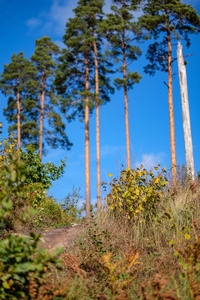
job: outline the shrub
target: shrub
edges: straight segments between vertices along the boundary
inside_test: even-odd
[[[52,181],[56,181],[58,179],[63,175],[65,166],[66,166],[65,162],[66,158],[63,160],[61,160],[59,167],[55,166],[54,164],[49,162],[45,164],[41,163],[39,155],[36,152],[36,150],[33,145],[28,145],[26,148],[26,152],[21,150],[20,155],[20,159],[24,166],[25,171],[26,175],[26,182],[27,184],[38,183],[42,184],[44,190],[48,190],[52,184]]]
[[[151,217],[155,216],[157,209],[158,204],[161,198],[163,189],[167,184],[167,179],[163,175],[165,172],[164,168],[161,174],[155,176],[152,170],[148,171],[142,167],[132,170],[128,169],[126,170],[122,170],[119,180],[114,178],[110,184],[111,191],[106,197],[108,208],[113,211],[114,215],[121,215],[125,216],[128,220],[133,220],[139,216],[144,221]],[[158,166],[153,169],[158,171]]]
[[[58,266],[58,261],[57,257],[58,252],[53,254],[49,254],[43,249],[38,249],[39,235],[30,234],[28,238],[21,236],[16,236],[12,234],[8,234],[3,240],[0,240],[0,299],[36,299],[41,287],[45,284],[45,277],[47,277],[47,272],[52,265]],[[26,180],[25,171],[17,156],[10,153],[6,155],[9,163],[4,163],[1,165],[0,178],[0,223],[2,223],[10,216],[13,206],[12,197],[14,197],[16,202],[21,198]],[[45,296],[45,290],[42,295]]]
[[[65,199],[61,202],[61,206],[62,208],[66,213],[71,221],[80,219],[81,217],[81,215],[84,209],[78,207],[78,204],[79,200],[83,197],[78,193],[80,192],[80,188],[74,188],[73,186],[72,192],[67,195]]]

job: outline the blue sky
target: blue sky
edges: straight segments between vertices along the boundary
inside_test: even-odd
[[[129,121],[131,146],[132,168],[142,163],[147,167],[152,167],[158,163],[169,168],[171,163],[170,148],[167,87],[163,82],[167,82],[167,74],[159,72],[153,77],[145,74],[142,69],[146,64],[145,54],[147,47],[146,43],[141,43],[140,47],[143,51],[142,57],[131,65],[130,70],[139,72],[143,77],[140,83],[136,85],[129,93]],[[50,37],[61,47],[66,22],[68,18],[73,16],[72,11],[77,2],[73,0],[26,0],[0,0],[0,38],[1,42],[0,71],[3,72],[3,64],[8,64],[13,53],[24,52],[26,58],[30,58],[34,51],[35,40],[45,35]],[[107,176],[111,172],[114,176],[118,176],[123,164],[125,165],[126,161],[125,134],[124,103],[123,92],[116,91],[109,103],[100,109],[101,166],[101,178],[103,182],[111,179]],[[58,165],[63,156],[67,156],[67,164],[64,176],[56,182],[49,192],[58,199],[64,198],[71,191],[73,186],[81,188],[81,193],[83,197],[85,192],[84,169],[84,124],[77,121],[67,124],[67,134],[73,145],[71,151],[65,151],[61,149],[51,150],[43,160],[45,162],[50,161]],[[200,136],[199,132],[200,110],[200,83],[199,79],[200,61],[199,51],[200,47],[200,35],[192,35],[191,40],[192,45],[189,50],[183,47],[183,54],[193,54],[188,58],[187,73],[190,113],[193,143],[194,159],[196,171],[200,171]],[[177,65],[175,61],[174,68],[176,76],[173,82],[175,128],[177,163],[185,164],[184,145],[180,94]],[[91,197],[93,203],[96,199],[96,160],[95,137],[95,114],[93,113],[90,120],[91,187]],[[0,119],[3,123],[3,137],[7,137],[8,124],[3,116],[3,109],[7,103],[7,99],[0,93]],[[192,4],[200,15],[200,0],[187,0],[183,3]],[[107,3],[106,10],[109,9],[110,0]]]

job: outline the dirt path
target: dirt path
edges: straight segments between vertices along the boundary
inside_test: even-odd
[[[40,232],[41,235],[40,240],[39,246],[48,249],[50,253],[51,252],[58,247],[62,247],[66,248],[70,246],[70,245],[73,241],[75,239],[80,235],[84,228],[82,225],[78,224],[75,224],[71,225],[59,228],[49,228]],[[29,236],[27,232],[25,233],[13,233],[16,235],[20,235],[20,234],[27,237]]]
[[[70,246],[74,239],[78,237],[78,235],[80,235],[83,230],[83,226],[81,225],[75,224],[69,226],[58,228],[51,228],[43,232],[40,239],[41,240],[40,245],[41,246],[48,249],[50,252],[54,250],[55,248],[60,247],[64,247],[66,248]]]

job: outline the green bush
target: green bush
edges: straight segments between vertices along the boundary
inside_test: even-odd
[[[73,187],[72,192],[67,195],[65,199],[61,202],[61,206],[62,208],[68,216],[71,221],[75,220],[79,220],[81,217],[82,211],[83,213],[84,208],[79,208],[78,203],[82,197],[79,193],[80,192],[80,188],[77,188]]]
[[[61,160],[59,167],[55,166],[54,164],[49,162],[45,164],[42,163],[38,154],[37,154],[35,149],[33,145],[28,145],[26,148],[26,152],[21,150],[20,155],[20,159],[22,164],[23,163],[26,175],[26,182],[27,184],[38,183],[42,184],[44,190],[48,190],[51,186],[52,185],[52,181],[56,181],[58,179],[63,175],[65,166],[66,166],[65,162],[66,158],[63,160]]]
[[[0,299],[30,299],[32,298],[30,294],[33,293],[35,298],[39,292],[40,288],[45,284],[45,277],[47,277],[47,272],[52,265],[57,266],[58,264],[57,253],[51,254],[42,249],[37,249],[39,239],[39,235],[30,234],[29,238],[22,236],[17,236],[10,234],[0,240]],[[26,185],[26,179],[25,170],[23,166],[16,155],[10,151],[6,152],[4,151],[3,155],[8,158],[7,163],[2,163],[0,173],[0,223],[3,224],[10,215],[15,205],[22,199],[24,186]],[[30,290],[31,284],[32,286],[32,290]]]
[[[52,254],[47,253],[47,251],[41,248],[37,249],[38,244],[39,240],[39,235],[30,234],[30,237],[26,238],[22,236],[15,236],[11,234],[6,237],[5,239],[0,242],[0,299],[32,299],[28,296],[30,291],[29,289],[30,283],[34,281],[35,289],[35,294],[38,294],[40,288],[45,282],[43,279],[47,276],[47,272],[53,264],[54,266],[58,266],[59,262],[56,256],[60,251],[56,253]]]

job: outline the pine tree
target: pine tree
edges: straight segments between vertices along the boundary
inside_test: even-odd
[[[63,49],[62,55],[60,58],[61,64],[59,67],[59,71],[56,78],[56,84],[58,91],[63,96],[62,103],[63,111],[65,114],[70,108],[71,112],[70,119],[78,115],[82,121],[84,118],[85,128],[85,179],[86,201],[86,217],[90,217],[90,207],[91,203],[90,196],[90,163],[89,140],[89,113],[94,107],[94,101],[92,101],[93,93],[90,92],[90,75],[92,64],[91,54],[90,50],[92,42],[90,32],[87,21],[84,17],[86,13],[85,2],[84,0],[80,0],[76,8],[74,9],[75,17],[70,19],[66,24],[66,32],[63,38],[63,40],[68,49]]]
[[[137,45],[133,45],[133,41],[139,40],[140,36],[137,24],[133,20],[133,14],[138,8],[138,6],[141,1],[139,0],[113,0],[113,6],[111,6],[111,10],[114,12],[107,15],[107,19],[102,23],[102,29],[105,33],[110,44],[112,48],[110,52],[111,56],[118,62],[122,65],[116,70],[123,74],[123,78],[117,78],[113,81],[118,89],[124,88],[125,114],[126,141],[127,156],[127,167],[131,169],[130,142],[129,128],[128,105],[128,90],[132,89],[135,83],[139,83],[139,82],[142,77],[136,72],[129,72],[128,66],[141,55],[141,51]]]
[[[99,213],[101,209],[101,184],[100,151],[100,130],[99,111],[100,105],[109,101],[108,94],[109,92],[113,93],[114,89],[110,85],[109,81],[106,75],[112,72],[111,69],[112,64],[106,60],[105,56],[102,53],[102,46],[103,44],[102,33],[99,27],[102,21],[104,15],[103,10],[104,0],[92,0],[87,3],[88,8],[88,12],[91,17],[91,24],[90,24],[92,32],[93,44],[94,62],[95,72],[94,76],[95,86],[95,92],[96,114],[96,150],[97,172],[97,209]]]
[[[147,0],[144,9],[144,15],[139,18],[140,25],[149,32],[156,42],[150,45],[148,49],[147,58],[150,62],[145,68],[145,72],[154,75],[155,71],[158,70],[164,71],[168,73],[168,98],[169,110],[170,132],[171,154],[172,176],[173,185],[175,188],[177,179],[176,158],[175,136],[174,119],[173,98],[172,89],[172,66],[174,59],[172,56],[172,40],[177,40],[181,39],[186,41],[186,45],[190,47],[190,41],[188,35],[191,33],[196,33],[200,26],[200,18],[194,8],[190,5],[183,4],[181,0]],[[156,41],[160,38],[160,41]]]
[[[32,95],[36,83],[34,79],[36,74],[36,70],[35,69],[29,60],[24,58],[23,51],[18,54],[12,54],[11,61],[8,65],[4,65],[4,69],[2,75],[1,74],[0,88],[2,92],[5,96],[9,96],[8,101],[8,105],[6,109],[4,109],[4,114],[11,125],[9,127],[9,132],[13,132],[17,131],[17,143],[19,149],[23,143],[23,147],[24,146],[32,142],[37,148],[38,142],[38,132],[37,121],[38,113],[36,108],[38,103]]]
[[[76,8],[74,9],[75,17],[69,20],[66,25],[66,33],[63,39],[67,48],[63,50],[62,56],[60,58],[61,63],[59,69],[56,80],[56,84],[58,91],[63,97],[63,110],[65,113],[70,109],[70,113],[67,117],[72,118],[78,115],[82,121],[84,117],[85,127],[85,173],[86,195],[86,214],[88,218],[90,214],[90,164],[89,141],[89,113],[93,111],[95,104],[97,109],[97,153],[99,150],[99,128],[98,113],[99,105],[109,100],[108,93],[110,89],[109,80],[106,76],[107,71],[103,57],[100,52],[96,52],[101,49],[96,32],[97,21],[96,16],[101,13],[102,1],[80,0]],[[99,151],[97,160],[98,167],[100,163],[100,153]],[[100,174],[100,168],[98,168],[98,174]],[[100,200],[98,207],[100,210]],[[100,180],[98,176],[98,182]]]
[[[45,36],[35,41],[37,42],[34,44],[36,45],[34,54],[32,55],[31,59],[37,71],[37,76],[36,78],[38,83],[36,92],[37,96],[40,100],[39,109],[40,114],[39,127],[39,155],[42,162],[42,156],[44,145],[43,141],[45,138],[46,143],[53,148],[57,148],[60,144],[64,148],[70,149],[71,145],[65,133],[65,126],[63,122],[60,114],[58,111],[59,103],[57,98],[55,92],[52,82],[54,79],[56,64],[55,57],[59,52],[59,48],[56,44],[51,41],[50,37]],[[44,122],[47,118],[48,125],[44,126],[45,124]]]

